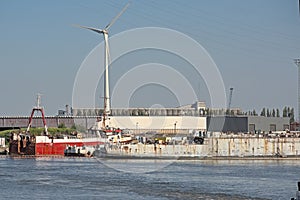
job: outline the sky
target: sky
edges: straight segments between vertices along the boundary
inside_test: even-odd
[[[131,0],[127,10],[113,25],[110,29],[110,37],[134,28],[155,27],[171,29],[187,35],[200,44],[209,54],[220,71],[224,84],[227,101],[230,87],[234,87],[231,107],[238,107],[245,111],[254,109],[259,113],[263,107],[272,109],[277,108],[281,109],[285,106],[293,107],[297,112],[297,68],[292,59],[300,57],[300,18],[297,0],[253,0],[249,1],[241,0],[196,0],[184,1],[180,0],[166,1]],[[79,69],[88,54],[103,41],[103,37],[91,32],[72,26],[77,24],[102,28],[106,26],[128,2],[124,1],[40,1],[36,0],[20,1],[0,1],[0,88],[1,94],[0,115],[28,115],[35,104],[36,94],[42,93],[42,104],[45,108],[47,115],[56,115],[59,109],[64,109],[66,104],[72,105],[72,96],[74,83]],[[189,63],[167,52],[147,49],[146,50],[128,53],[111,65],[110,77],[111,91],[123,74],[137,65],[149,63],[158,63],[167,64],[175,69],[189,81],[196,93],[196,97],[190,98],[190,101],[203,100],[209,105],[210,99],[207,86],[201,77],[194,76],[193,70]],[[167,87],[157,84],[148,84],[139,86],[128,101],[130,107],[154,107],[158,105],[165,107],[173,107],[183,103],[177,99],[176,94]],[[99,98],[103,95],[103,84],[100,80],[96,94]],[[97,104],[101,107],[103,101],[96,98]],[[121,107],[116,102],[112,107]],[[177,81],[171,77],[166,77],[171,81]],[[109,47],[113,53],[114,45]]]

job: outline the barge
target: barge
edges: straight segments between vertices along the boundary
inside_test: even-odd
[[[95,148],[100,145],[103,145],[105,142],[104,138],[98,137],[97,136],[84,138],[73,136],[65,136],[58,138],[51,136],[46,135],[42,136],[31,136],[27,134],[12,133],[9,144],[9,154],[13,156],[24,155],[42,156],[43,155],[65,155],[66,150],[75,147],[93,147]],[[91,156],[92,152],[91,151],[86,153]]]
[[[191,140],[183,138],[183,141],[156,142],[150,143],[141,142],[124,144],[116,143],[108,143],[105,147],[105,153],[99,153],[100,157],[147,158],[153,158],[194,159],[257,159],[272,158],[276,159],[287,158],[300,159],[300,137],[282,137],[278,136],[274,137],[266,137],[246,134],[244,135],[233,135],[211,136],[203,138],[203,143],[196,143],[197,139]]]
[[[37,106],[33,108],[30,116],[26,132],[22,133],[12,133],[9,142],[9,154],[12,156],[35,156],[64,155],[72,147],[91,147],[96,148],[96,147],[105,143],[105,138],[101,137],[100,133],[90,134],[87,136],[83,136],[82,134],[78,133],[71,135],[64,135],[57,137],[53,136],[48,133],[48,129],[45,118],[44,111],[43,107],[40,106],[40,96],[38,93],[37,98]],[[44,126],[44,130],[42,134],[37,136],[30,133],[30,130],[34,113],[36,111],[41,113]],[[86,151],[87,155],[91,155],[93,152]]]

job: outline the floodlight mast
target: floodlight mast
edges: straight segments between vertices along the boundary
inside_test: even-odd
[[[103,34],[105,46],[104,53],[105,74],[104,83],[104,106],[102,123],[102,127],[105,128],[106,126],[105,122],[107,118],[107,117],[110,113],[110,101],[109,82],[109,64],[110,66],[109,59],[110,61],[109,54],[109,44],[108,37],[109,39],[108,32],[109,29],[116,21],[125,11],[128,8],[129,4],[129,2],[119,13],[119,14],[114,17],[109,24],[106,25],[104,29],[99,29],[91,27],[77,25],[78,27],[90,30],[100,34]]]

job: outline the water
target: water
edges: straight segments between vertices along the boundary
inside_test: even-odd
[[[295,196],[297,180],[300,181],[300,160],[290,161],[234,161],[178,161],[166,164],[167,161],[139,160],[127,160],[123,159],[113,160],[101,160],[86,158],[48,158],[22,159],[0,158],[0,199],[207,199],[211,200],[216,199],[224,200],[235,199],[280,199],[287,200]],[[154,170],[146,172],[136,170],[136,166],[142,168],[152,166]],[[153,163],[158,164],[162,164],[163,168],[158,168]],[[117,171],[115,166],[120,166]]]

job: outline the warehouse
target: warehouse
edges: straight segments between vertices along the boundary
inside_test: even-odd
[[[290,128],[289,125],[289,118],[287,117],[275,117],[255,116],[208,116],[207,119],[207,131],[227,132],[231,132],[235,133],[240,132],[258,133],[263,132],[278,131],[282,131]]]

